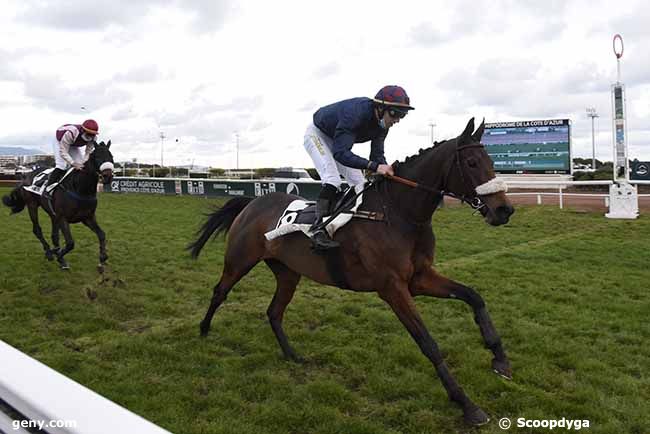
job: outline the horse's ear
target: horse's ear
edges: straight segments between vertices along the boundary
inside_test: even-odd
[[[478,128],[474,133],[472,136],[473,140],[476,142],[480,142],[483,134],[484,132],[485,124],[485,120],[483,117],[483,120],[479,127]]]
[[[107,148],[110,148],[111,144],[111,140],[109,140],[106,144]]]
[[[458,144],[467,142],[471,135],[474,130],[474,118],[471,118],[462,134],[459,137],[459,139]]]

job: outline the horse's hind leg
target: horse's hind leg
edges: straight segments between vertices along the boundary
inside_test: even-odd
[[[474,312],[474,319],[478,326],[486,346],[493,354],[492,366],[495,372],[505,378],[512,379],[512,369],[504,350],[499,336],[488,313],[483,299],[475,290],[438,274],[430,268],[416,275],[411,284],[410,290],[413,296],[426,295],[441,298],[452,298],[459,299],[471,306]]]
[[[273,298],[267,310],[267,314],[271,326],[285,357],[297,362],[301,361],[289,344],[285,333],[282,326],[283,315],[294,294],[297,285],[301,276],[297,273],[291,270],[282,263],[276,260],[271,259],[265,261],[273,272],[277,281],[277,287]]]
[[[41,243],[45,253],[46,258],[50,261],[54,259],[54,257],[47,242],[43,236],[41,227],[38,220],[38,207],[31,205],[28,208],[30,218],[32,222],[33,228],[33,233]]]
[[[83,224],[93,231],[97,236],[99,241],[99,262],[98,269],[103,272],[103,267],[108,258],[106,251],[105,240],[105,234],[104,232],[97,223],[95,215],[91,215],[93,216],[83,221]]]

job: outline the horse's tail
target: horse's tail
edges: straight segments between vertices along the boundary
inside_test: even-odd
[[[203,225],[197,232],[198,237],[197,239],[186,248],[191,251],[191,257],[195,259],[198,257],[203,247],[213,234],[215,238],[220,232],[227,233],[236,217],[254,198],[248,197],[237,197],[228,201],[223,207],[215,209],[212,213],[206,214],[208,218]]]
[[[25,206],[25,202],[23,196],[21,192],[21,185],[12,190],[10,194],[2,196],[2,201],[5,206],[11,208],[12,214],[18,213],[22,211]]]

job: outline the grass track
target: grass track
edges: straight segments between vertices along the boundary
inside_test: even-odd
[[[489,371],[490,358],[467,306],[457,301],[417,298],[417,305],[431,333],[446,355],[447,362],[468,395],[492,417],[490,424],[476,431],[462,426],[460,410],[449,401],[431,366],[391,312],[376,295],[348,293],[303,279],[285,317],[285,329],[295,349],[308,360],[303,366],[284,361],[264,314],[276,286],[271,272],[262,263],[237,285],[216,316],[208,339],[198,338],[198,327],[221,269],[224,239],[209,244],[198,261],[191,261],[183,250],[210,205],[223,202],[195,198],[105,194],[101,198],[98,219],[107,234],[110,268],[103,282],[96,273],[97,241],[87,227],[72,225],[77,248],[67,256],[73,270],[65,274],[45,260],[26,213],[9,217],[6,207],[0,216],[0,338],[79,382],[175,433],[502,433],[495,421],[502,417],[589,419],[595,433],[650,433],[650,327],[649,260],[650,220],[646,214],[634,221],[610,221],[599,215],[547,207],[519,208],[508,226],[489,228],[466,208],[444,208],[432,220],[438,241],[436,264],[442,273],[477,289],[483,296],[513,364],[515,381],[504,381]],[[49,234],[49,224],[41,213],[44,232]]]

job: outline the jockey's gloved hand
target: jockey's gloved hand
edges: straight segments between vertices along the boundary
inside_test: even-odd
[[[376,173],[380,174],[381,175],[394,175],[394,171],[392,166],[387,164],[380,164],[377,168]]]
[[[83,164],[75,162],[75,163],[72,164],[73,168],[77,170],[80,170],[84,168]]]

